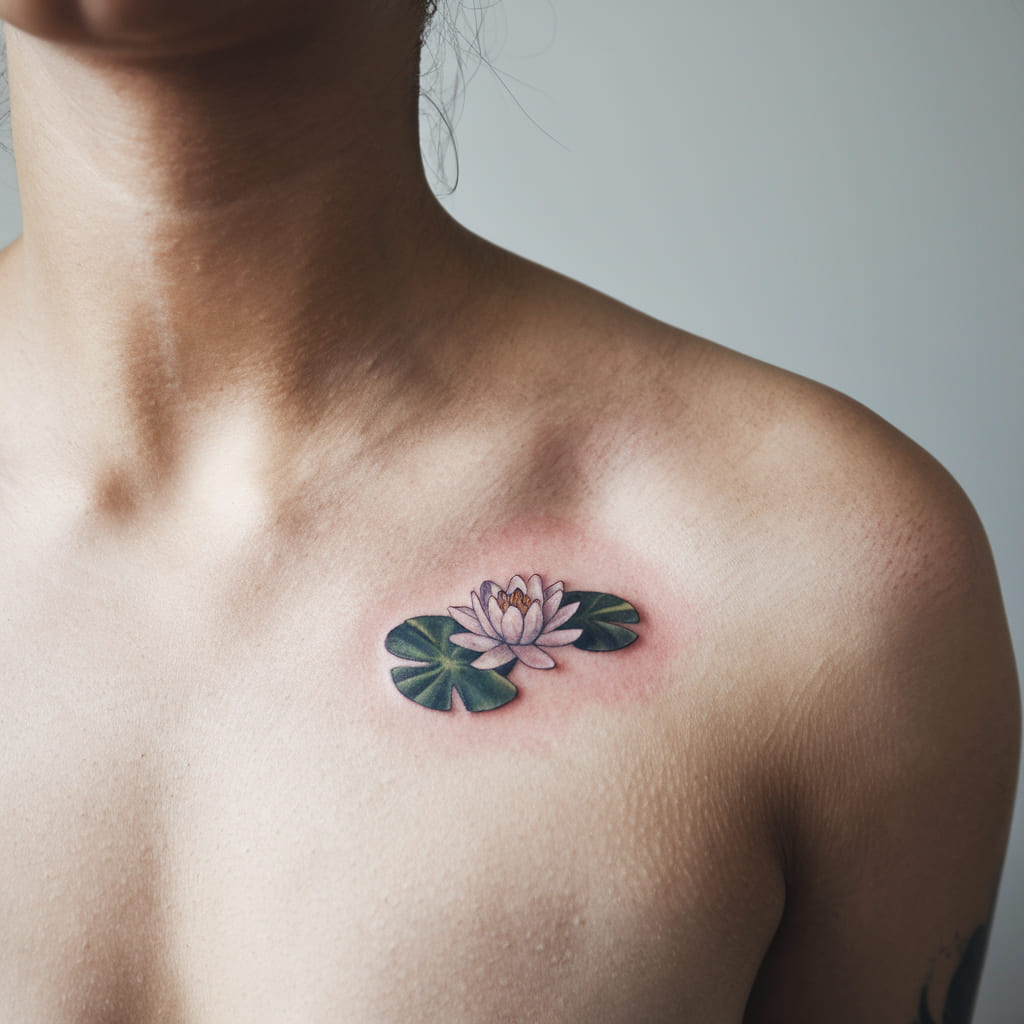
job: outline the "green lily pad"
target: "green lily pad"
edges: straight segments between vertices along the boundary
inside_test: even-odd
[[[614,595],[598,592],[567,592],[563,599],[563,605],[579,601],[581,606],[561,629],[582,629],[582,635],[574,642],[574,646],[583,650],[601,652],[618,650],[631,644],[638,639],[637,633],[620,624],[640,622],[638,613],[632,604]]]
[[[517,696],[518,689],[505,677],[514,665],[514,660],[496,670],[474,669],[471,664],[480,654],[450,643],[450,635],[464,630],[449,616],[422,616],[407,620],[389,632],[385,640],[385,647],[394,656],[419,663],[392,668],[393,682],[403,695],[421,705],[436,710],[447,711],[451,709],[453,688],[468,711],[478,712],[492,710],[505,705]]]

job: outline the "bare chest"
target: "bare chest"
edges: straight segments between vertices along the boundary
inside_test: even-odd
[[[406,699],[388,683],[389,661],[375,630],[340,636],[325,625],[332,617],[358,619],[358,608],[281,609],[260,628],[203,628],[211,609],[134,610],[112,589],[89,609],[75,592],[64,601],[48,587],[6,605],[0,728],[0,801],[6,825],[0,836],[0,1001],[25,1021],[530,1021],[737,1020],[780,908],[776,870],[750,817],[741,764],[718,737],[659,700],[623,705],[610,698],[582,707],[545,697],[541,682],[523,688],[519,715],[432,712]],[[566,687],[604,687],[607,694],[636,675],[611,657],[600,671],[568,654],[561,679]]]

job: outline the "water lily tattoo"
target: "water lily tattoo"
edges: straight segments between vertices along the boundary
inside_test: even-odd
[[[549,669],[555,667],[555,661],[544,648],[571,645],[582,635],[582,629],[560,629],[579,608],[580,601],[563,604],[564,586],[560,581],[544,589],[540,575],[533,574],[527,583],[519,576],[513,576],[505,590],[499,589],[495,583],[486,580],[471,596],[472,607],[449,607],[449,616],[470,632],[456,633],[450,637],[452,643],[469,650],[483,653],[470,664],[477,669],[493,669],[516,659],[532,669]]]
[[[566,592],[561,580],[545,587],[541,575],[533,574],[526,581],[522,575],[513,575],[504,589],[489,579],[470,595],[470,605],[449,607],[447,616],[422,616],[406,620],[388,634],[384,644],[390,653],[411,663],[392,668],[392,680],[403,695],[422,706],[436,710],[451,710],[453,689],[467,710],[477,712],[503,707],[517,696],[518,689],[508,676],[519,663],[530,669],[547,670],[557,667],[551,649],[571,646],[591,652],[617,651],[633,643],[639,636],[625,625],[639,623],[639,616],[632,604],[608,593],[586,591]]]

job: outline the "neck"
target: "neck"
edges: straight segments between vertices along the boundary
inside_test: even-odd
[[[244,406],[247,419],[266,422],[269,433],[287,422],[307,422],[325,402],[380,419],[382,387],[392,397],[404,383],[431,306],[450,296],[460,236],[424,183],[417,138],[416,33],[396,46],[394,21],[371,10],[358,16],[347,13],[207,52],[145,57],[78,51],[9,30],[13,124],[22,192],[24,235],[6,260],[7,277],[16,281],[16,316],[64,409],[78,400],[79,437],[93,430],[98,453],[108,451],[111,439],[149,472],[171,472],[199,426]]]

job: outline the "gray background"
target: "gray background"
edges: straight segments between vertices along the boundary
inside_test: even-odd
[[[1024,0],[824,0],[699,4],[597,0],[507,0],[486,12],[484,45],[494,67],[479,70],[466,90],[456,132],[461,169],[459,188],[446,203],[455,216],[488,238],[571,275],[671,323],[834,386],[874,409],[937,456],[964,486],[981,514],[994,549],[1018,652],[1024,648],[1024,551],[1021,539],[1024,354]],[[976,1024],[1024,1023],[1024,818],[1020,799],[977,1013]],[[0,245],[19,231],[13,169],[0,164]],[[473,33],[476,18],[464,11],[461,29]]]

